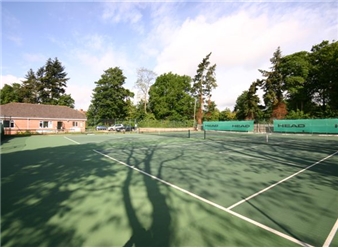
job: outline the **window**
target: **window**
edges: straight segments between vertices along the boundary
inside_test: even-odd
[[[4,119],[3,124],[5,128],[10,128],[8,127],[13,128],[14,128],[14,121],[12,120],[5,120]]]
[[[52,122],[53,121],[40,121],[40,128],[52,128],[53,127]]]
[[[73,127],[77,127],[78,126],[78,122],[74,121],[73,123]]]

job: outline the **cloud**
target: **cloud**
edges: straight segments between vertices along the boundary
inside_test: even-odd
[[[1,75],[1,82],[0,87],[2,88],[5,84],[10,85],[12,85],[14,83],[20,83],[20,85],[22,81],[26,79],[18,77],[17,77],[13,75]]]
[[[75,34],[75,44],[69,50],[69,59],[73,61],[70,63],[77,63],[77,67],[81,67],[88,74],[91,72],[97,73],[101,73],[110,67],[114,67],[114,65],[124,64],[123,59],[124,61],[125,56],[123,53],[119,53],[113,44],[108,37],[104,35],[94,34],[83,36],[80,34]]]
[[[68,86],[66,90],[66,94],[70,94],[71,96],[75,101],[75,108],[77,109],[81,109],[87,111],[89,106],[91,102],[91,96],[94,88],[84,85],[81,86],[73,84],[68,84]]]
[[[115,23],[122,22],[126,22],[135,23],[139,21],[142,17],[142,15],[138,8],[138,5],[130,2],[120,3],[112,2],[114,3],[106,3],[108,2],[104,3],[104,10],[102,15],[102,19],[111,21]]]
[[[310,50],[311,46],[319,43],[324,39],[329,39],[324,34],[330,33],[332,28],[322,16],[323,10],[329,9],[325,6],[316,11],[300,6],[285,10],[278,5],[268,4],[245,4],[245,8],[240,8],[231,14],[227,14],[216,17],[210,8],[201,12],[193,18],[187,18],[181,25],[174,27],[168,25],[170,32],[170,37],[158,54],[157,63],[154,69],[156,73],[161,74],[171,71],[175,73],[188,75],[193,77],[196,73],[197,66],[208,53],[212,52],[210,59],[211,64],[217,63],[216,76],[218,86],[213,93],[213,99],[221,110],[226,107],[233,108],[237,98],[243,91],[248,89],[251,83],[261,76],[257,69],[269,69],[270,65],[269,61],[277,47],[281,47],[283,55],[289,54],[303,50]],[[164,31],[159,31],[152,36],[163,35]],[[160,30],[163,24],[159,24],[157,28]]]
[[[47,59],[44,55],[40,54],[28,53],[24,53],[23,56],[24,59],[29,62],[42,62],[42,63],[46,61]]]
[[[128,55],[125,48],[116,46],[112,41],[110,37],[104,35],[94,34],[83,36],[77,34],[76,39],[75,46],[69,49],[69,53],[66,68],[70,79],[67,83],[67,90],[75,101],[76,108],[81,108],[87,110],[91,100],[91,96],[96,85],[95,84],[101,77],[105,70],[110,68],[119,67],[127,78],[125,88],[132,89],[133,83],[137,80],[132,76],[136,74],[136,70],[137,66]]]

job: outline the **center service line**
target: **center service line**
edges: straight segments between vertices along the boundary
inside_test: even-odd
[[[248,222],[254,225],[272,233],[276,235],[286,239],[299,245],[304,246],[310,247],[311,245],[301,241],[269,227],[256,221],[239,214],[220,205],[206,199],[186,190],[168,182],[161,179],[155,176],[141,170],[134,166],[129,165],[110,156],[100,152],[96,150],[92,150],[95,152],[103,156],[119,163],[127,167],[137,171],[160,182],[180,191],[197,199],[230,214]]]
[[[324,158],[309,166],[287,177],[273,184],[266,188],[265,188],[258,192],[238,202],[227,208],[229,210],[253,198],[270,189],[284,182],[297,175],[322,162],[338,153],[338,151],[337,151],[332,154]]]

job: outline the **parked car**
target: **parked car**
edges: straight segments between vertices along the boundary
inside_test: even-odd
[[[134,126],[126,125],[125,127],[125,131],[134,131],[135,129],[135,127]]]
[[[108,127],[108,131],[117,131],[117,129],[120,129],[124,127],[123,124],[115,124],[115,125]]]
[[[98,126],[97,125],[96,130],[107,130],[107,127],[103,126]]]
[[[119,126],[121,127],[116,127],[115,130],[117,132],[125,131],[125,126]]]
[[[117,132],[126,131],[134,131],[135,129],[135,127],[128,125],[121,127],[116,129]]]

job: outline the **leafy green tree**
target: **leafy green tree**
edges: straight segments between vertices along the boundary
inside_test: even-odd
[[[156,78],[157,74],[152,71],[144,68],[140,68],[137,72],[137,80],[135,84],[135,86],[138,90],[138,94],[142,100],[142,101],[144,108],[144,112],[147,113],[147,109],[148,95],[150,87],[153,83],[153,82]]]
[[[139,120],[138,117],[137,110],[137,106],[134,105],[132,100],[129,97],[129,100],[128,98],[126,102],[127,104],[127,114],[126,119],[130,121],[133,125]]]
[[[220,112],[219,116],[219,120],[222,121],[226,121],[235,120],[236,118],[236,113],[231,111],[229,108],[226,108],[226,109]]]
[[[210,61],[209,61],[211,54],[210,52],[202,61],[198,66],[197,73],[193,79],[192,94],[197,100],[198,108],[197,114],[196,116],[198,125],[202,125],[203,113],[203,108],[204,104],[210,102],[212,89],[217,88],[215,72],[216,68],[216,64],[210,66]]]
[[[312,105],[312,99],[309,93],[308,87],[308,83],[309,73],[311,68],[311,64],[309,58],[309,53],[304,51],[285,56],[281,60],[281,71],[285,80],[287,105],[290,111],[301,111],[310,112]]]
[[[209,99],[208,104],[205,105],[204,115],[203,120],[208,121],[215,121],[219,120],[220,112],[217,108],[216,103],[214,101],[210,101]]]
[[[312,67],[309,74],[310,93],[312,97],[314,102],[320,106],[322,113],[320,117],[330,117],[330,115],[338,115],[338,48],[338,42],[323,41],[319,44],[312,47],[311,52],[310,59]]]
[[[73,98],[72,98],[70,94],[64,94],[60,96],[58,101],[57,104],[58,105],[67,106],[71,108],[74,108],[75,106],[75,102]]]
[[[259,105],[260,100],[256,93],[257,89],[257,82],[258,81],[254,82],[250,85],[249,90],[245,91],[237,98],[235,107],[236,117],[239,120],[252,120],[260,118],[262,115],[261,109]]]
[[[237,97],[236,102],[234,109],[234,111],[236,114],[236,119],[239,120],[245,120],[247,116],[248,111],[247,100],[246,102],[248,91],[246,90],[247,91],[243,91],[241,95]]]
[[[170,73],[163,74],[158,77],[155,82],[150,88],[149,93],[149,108],[154,115],[156,119],[183,120],[188,120],[193,117],[193,113],[194,99],[190,96],[191,86],[190,87],[191,79],[189,76],[181,76],[170,72]]]
[[[99,80],[95,82],[96,86],[93,91],[93,93],[90,107],[89,108],[87,114],[88,119],[91,119],[91,123],[99,124],[101,120],[121,119],[119,120],[125,119],[128,115],[130,105],[128,101],[134,96],[134,93],[127,89],[123,87],[126,78],[120,68],[116,67],[114,68],[110,68],[106,70]]]
[[[13,83],[13,85],[12,86],[7,84],[4,85],[2,89],[0,89],[0,104],[6,104],[12,102],[20,102],[22,101],[21,86],[21,85],[17,83]]]
[[[139,120],[137,121],[143,120],[148,112],[146,113],[144,109],[144,103],[142,99],[136,104],[135,109],[135,119]]]
[[[307,119],[311,118],[310,114],[306,114],[302,111],[298,109],[296,111],[292,110],[286,115],[285,119]]]
[[[257,81],[257,85],[261,87],[264,91],[263,98],[265,105],[268,109],[271,114],[272,118],[282,119],[287,113],[286,106],[284,102],[284,98],[283,94],[286,89],[286,85],[281,69],[281,62],[282,54],[279,46],[270,60],[272,64],[271,71],[259,70],[262,74],[265,79],[259,80]]]

